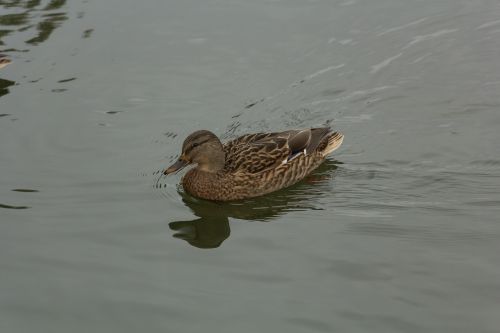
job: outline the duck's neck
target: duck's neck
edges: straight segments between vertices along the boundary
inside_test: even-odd
[[[223,150],[212,151],[211,153],[206,160],[204,159],[198,161],[198,166],[195,168],[199,171],[202,171],[210,173],[216,173],[222,170],[223,170],[225,163],[225,154]]]

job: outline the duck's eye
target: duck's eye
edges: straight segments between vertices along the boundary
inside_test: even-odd
[[[200,143],[193,143],[192,146],[192,148],[194,148],[200,145],[198,144]]]

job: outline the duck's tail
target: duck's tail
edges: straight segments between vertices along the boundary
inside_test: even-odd
[[[326,139],[326,145],[324,149],[322,149],[322,156],[326,156],[334,151],[339,148],[343,141],[344,137],[344,135],[339,132],[332,132]]]

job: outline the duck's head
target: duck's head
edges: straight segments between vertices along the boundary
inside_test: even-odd
[[[178,160],[163,172],[166,175],[180,170],[190,164],[197,164],[197,169],[208,172],[216,172],[224,168],[225,156],[222,144],[215,134],[206,130],[199,130],[189,135],[184,141],[181,155]]]

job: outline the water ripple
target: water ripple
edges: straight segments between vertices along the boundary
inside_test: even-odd
[[[27,206],[18,206],[3,204],[0,203],[0,208],[11,209],[19,210],[24,209],[28,209],[31,207]]]

